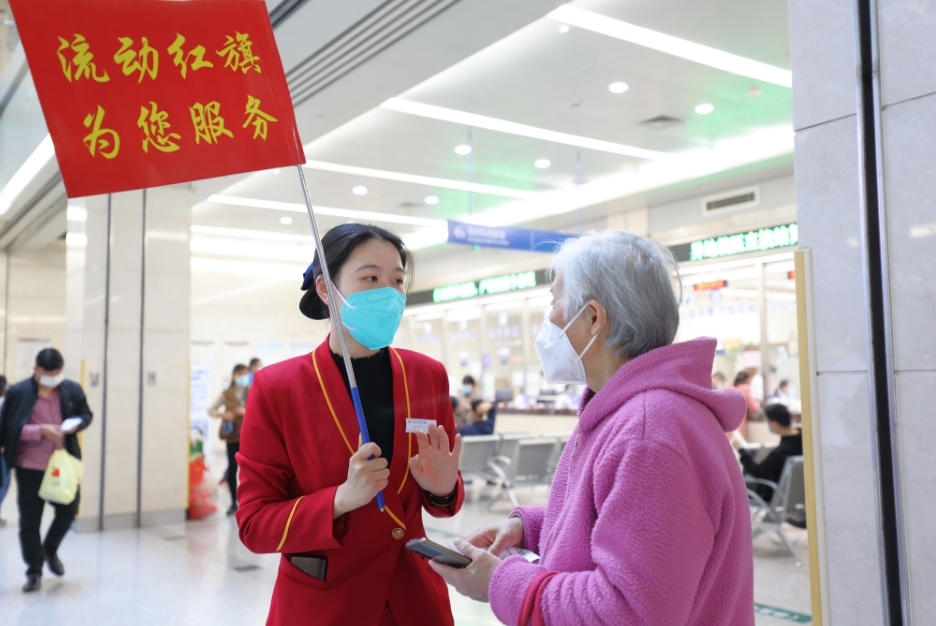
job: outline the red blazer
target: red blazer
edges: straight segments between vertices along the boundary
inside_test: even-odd
[[[455,429],[445,368],[437,361],[412,351],[391,349],[396,425],[390,484],[383,492],[387,508],[381,513],[374,501],[333,521],[333,501],[336,488],[346,480],[350,456],[357,447],[359,433],[354,408],[326,340],[313,353],[263,368],[255,375],[243,421],[239,455],[240,475],[237,519],[242,543],[256,553],[282,553],[267,625],[285,625],[453,625],[447,586],[422,558],[404,548],[408,540],[426,536],[421,518],[424,507],[435,518],[456,515],[464,500],[464,484],[459,474],[456,500],[449,508],[432,505],[409,471],[408,459],[419,451],[414,436],[405,432],[405,417],[436,419],[454,442]],[[286,557],[300,554],[327,558],[326,581],[310,577],[291,564]]]

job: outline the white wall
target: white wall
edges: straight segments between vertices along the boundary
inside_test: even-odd
[[[191,366],[211,368],[211,396],[217,395],[229,381],[232,367],[237,363],[245,363],[252,357],[259,357],[267,364],[309,352],[327,336],[327,323],[307,319],[299,311],[300,287],[305,266],[249,260],[238,260],[221,257],[192,257],[191,310]]]
[[[5,303],[4,313],[9,315],[7,322],[9,335],[5,343],[6,349],[3,372],[11,383],[30,375],[36,352],[46,345],[51,345],[65,353],[65,247],[64,241],[57,241],[41,249],[16,252],[10,254],[9,291],[9,302]],[[5,284],[6,270],[6,255],[0,253],[0,284]]]

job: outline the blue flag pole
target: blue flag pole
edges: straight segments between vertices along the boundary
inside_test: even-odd
[[[302,166],[298,164],[297,169],[305,200],[309,218],[313,232],[328,296],[330,315],[335,325],[341,351],[348,377],[350,392],[362,438],[364,444],[371,442],[368,431],[352,364],[342,326],[340,307],[337,303],[336,289],[331,279],[320,235],[315,218],[309,190]],[[378,492],[376,498],[380,512],[386,508],[382,492]]]

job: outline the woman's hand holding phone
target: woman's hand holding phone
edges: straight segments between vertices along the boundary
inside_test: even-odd
[[[344,514],[366,505],[376,497],[377,493],[387,487],[389,480],[390,472],[386,459],[382,458],[380,448],[374,443],[363,444],[360,436],[358,450],[351,458],[349,462],[348,478],[338,489],[335,494],[333,507],[335,520]]]

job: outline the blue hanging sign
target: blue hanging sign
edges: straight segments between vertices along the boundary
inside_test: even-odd
[[[576,236],[571,234],[522,228],[508,227],[492,227],[453,221],[448,221],[448,243],[466,245],[508,249],[547,253],[554,253],[565,240]]]

